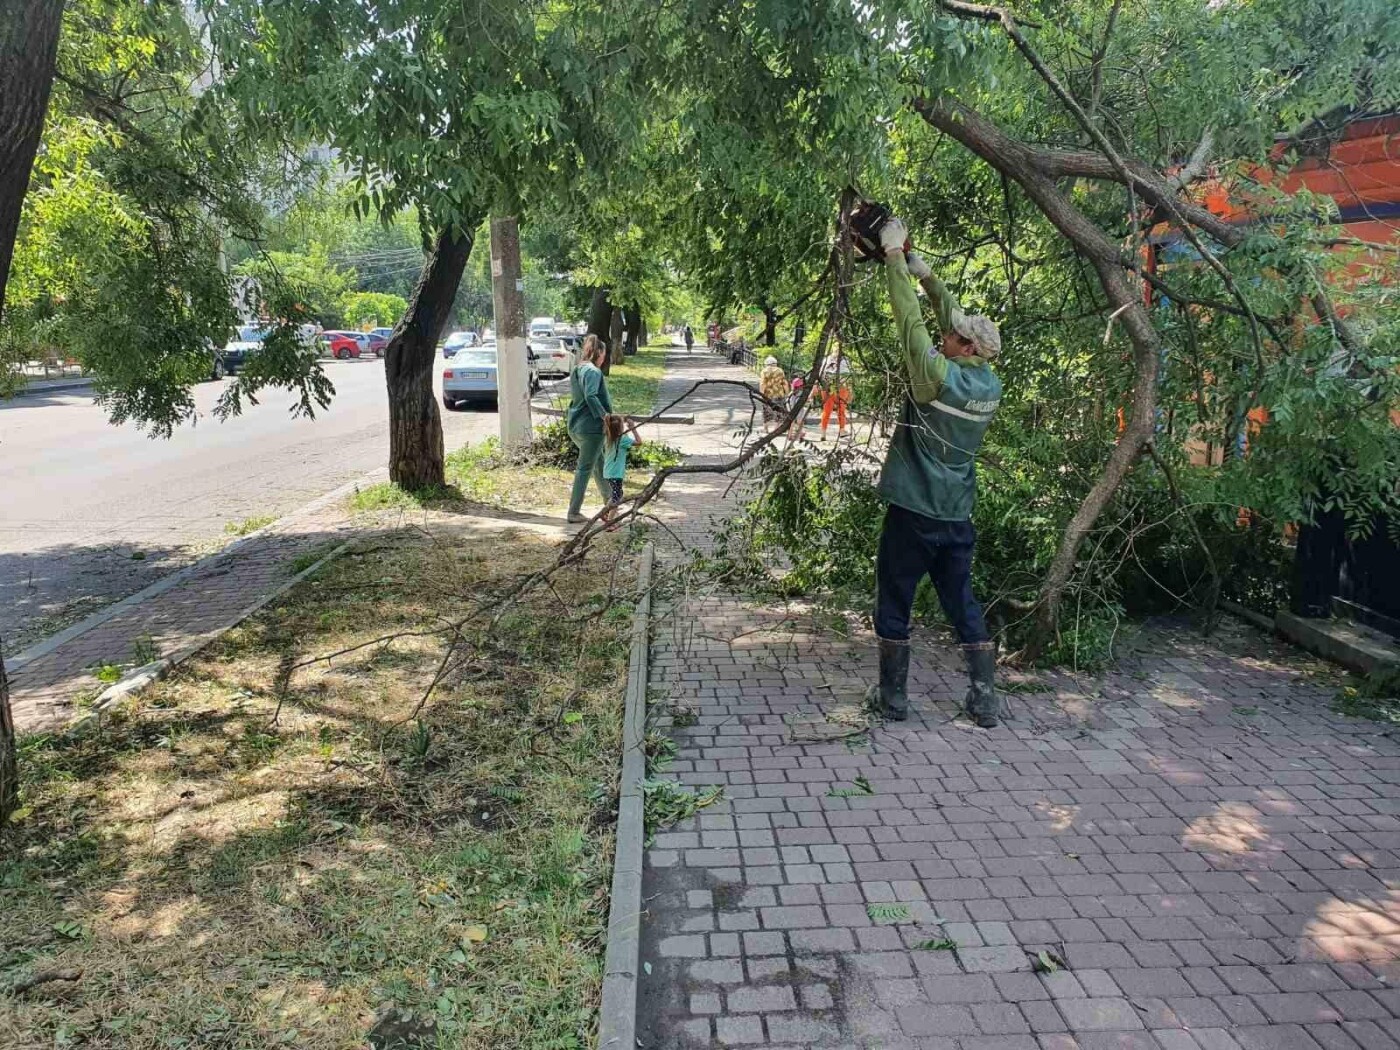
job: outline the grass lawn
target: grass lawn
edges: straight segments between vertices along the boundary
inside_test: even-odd
[[[570,497],[576,453],[559,423],[538,430],[535,448],[529,461],[511,462],[498,454],[496,443],[490,440],[462,447],[447,455],[445,465],[448,487],[409,493],[387,482],[356,491],[349,499],[350,508],[358,513],[426,508],[470,513],[474,505],[533,511],[563,512]],[[644,453],[640,450],[632,454],[652,457],[648,465],[630,465],[624,481],[624,494],[631,497],[643,489],[656,468],[680,461],[680,454],[667,446],[649,442]],[[591,483],[585,506],[596,506],[600,498]]]
[[[457,1048],[571,1048],[591,1045],[600,988],[630,610],[628,558],[607,591],[621,541],[607,537],[597,555],[514,607],[500,600],[518,575],[553,561],[553,545],[528,533],[482,534],[448,542],[417,533],[391,535],[335,561],[84,737],[29,737],[21,742],[24,808],[0,840],[0,1047],[357,1048],[412,1034],[416,1045]],[[13,982],[37,971],[72,967],[82,978],[14,993]],[[479,606],[485,611],[450,659],[443,624]],[[297,668],[297,662],[351,648],[399,630],[416,634]],[[441,683],[420,712],[414,711],[436,675]]]

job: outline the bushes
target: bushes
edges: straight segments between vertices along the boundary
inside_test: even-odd
[[[529,454],[531,465],[571,470],[576,466],[578,453],[569,436],[566,420],[561,418],[536,427]],[[683,455],[673,447],[655,441],[630,448],[628,456],[628,468],[658,470],[681,462]]]

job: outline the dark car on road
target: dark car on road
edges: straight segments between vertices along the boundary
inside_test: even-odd
[[[221,378],[221,374],[234,374],[246,363],[247,359],[258,352],[270,331],[267,327],[256,325],[243,325],[238,328],[235,334],[235,338],[216,351],[213,378]]]

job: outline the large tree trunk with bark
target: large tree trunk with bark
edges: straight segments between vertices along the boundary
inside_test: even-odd
[[[0,4],[0,318],[4,312],[5,294],[24,200],[44,123],[55,67],[64,6],[63,0],[3,0]],[[16,739],[3,654],[0,647],[0,829],[18,806],[18,773]]]
[[[636,354],[639,346],[641,322],[641,314],[639,306],[633,303],[623,311],[626,334],[623,353],[630,356]]]
[[[776,308],[766,304],[762,307],[765,320],[763,345],[774,348],[777,344],[776,339],[776,331],[778,320],[778,314]]]
[[[1009,137],[974,110],[953,102],[918,100],[914,106],[930,124],[956,140],[1023,187],[1030,199],[1093,266],[1115,316],[1132,342],[1135,376],[1129,419],[1099,477],[1069,522],[1042,586],[1036,614],[1036,625],[1027,648],[1028,657],[1038,655],[1057,631],[1060,603],[1072,575],[1081,543],[1152,436],[1155,413],[1160,341],[1138,291],[1129,283],[1118,247],[1103,231],[1080,212],[1040,164],[1042,152]]]
[[[608,337],[609,352],[607,356],[608,365],[619,363],[622,361],[624,350],[624,310],[620,309],[613,309]]]
[[[42,131],[55,68],[64,4],[63,0],[3,0],[0,4],[0,316],[3,312],[5,292],[23,204]]]
[[[466,233],[440,232],[426,261],[407,311],[392,335],[384,357],[390,421],[390,477],[394,484],[409,490],[445,484],[443,435],[439,409],[433,385],[433,373],[437,363],[437,343],[449,316],[461,278],[473,246],[476,223]]]
[[[18,807],[19,794],[18,787],[18,771],[16,745],[16,735],[10,703],[8,683],[4,665],[3,644],[0,642],[0,830],[4,827],[9,818]]]
[[[587,330],[587,334],[592,334],[605,341],[609,338],[613,310],[613,306],[609,298],[608,289],[601,287],[595,287],[592,292]]]

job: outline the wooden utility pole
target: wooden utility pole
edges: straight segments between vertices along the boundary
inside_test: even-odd
[[[494,314],[497,348],[497,373],[501,448],[509,451],[519,451],[529,446],[532,437],[530,407],[529,349],[527,340],[518,223],[514,216],[494,217],[491,222],[491,260]]]

